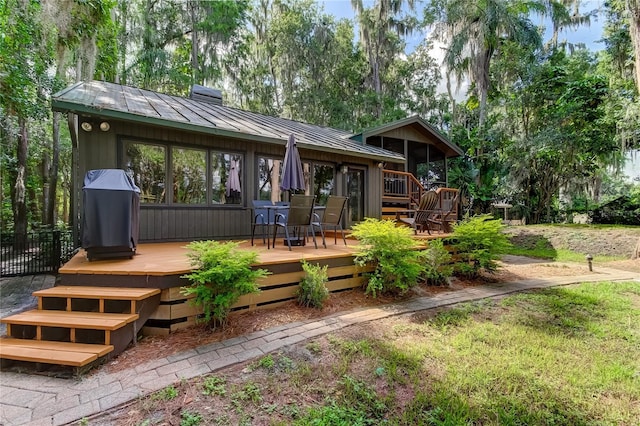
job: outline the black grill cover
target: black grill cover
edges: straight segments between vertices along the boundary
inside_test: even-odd
[[[90,259],[97,253],[112,253],[103,257],[131,256],[137,245],[139,230],[139,208],[140,190],[124,170],[116,169],[89,170],[84,177],[83,198],[82,247],[86,249]]]

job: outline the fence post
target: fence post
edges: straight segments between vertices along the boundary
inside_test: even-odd
[[[53,230],[53,259],[55,259],[54,268],[56,273],[61,264],[61,230]]]

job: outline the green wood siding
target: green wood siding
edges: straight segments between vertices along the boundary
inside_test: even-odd
[[[185,241],[201,239],[236,239],[249,237],[251,230],[251,215],[250,202],[257,192],[256,185],[257,179],[255,167],[258,156],[284,157],[284,145],[256,142],[200,133],[188,132],[154,126],[148,126],[110,119],[110,129],[107,133],[99,130],[100,120],[93,120],[93,130],[89,132],[79,129],[79,176],[82,180],[87,170],[106,168],[117,168],[121,165],[118,156],[124,140],[164,143],[168,144],[210,148],[228,152],[239,152],[244,154],[243,199],[244,204],[240,206],[227,205],[219,206],[141,205],[140,218],[140,242],[161,241]],[[374,160],[307,149],[300,149],[300,154],[303,160],[315,161],[336,164],[348,163],[366,166],[368,170],[366,179],[367,189],[365,208],[367,216],[379,217],[381,209],[381,171]],[[336,186],[338,194],[342,193],[342,175],[337,173]],[[82,199],[82,184],[80,183],[76,197],[80,204]]]

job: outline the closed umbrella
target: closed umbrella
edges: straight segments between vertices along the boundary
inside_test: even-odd
[[[280,189],[284,191],[290,191],[305,190],[306,188],[304,174],[298,150],[296,144],[294,135],[291,134],[287,143],[285,153],[283,164],[282,177],[280,185]]]
[[[235,159],[230,159],[230,168],[229,175],[226,182],[226,194],[232,203],[235,203],[239,202],[239,197],[241,190],[239,172],[239,160]]]

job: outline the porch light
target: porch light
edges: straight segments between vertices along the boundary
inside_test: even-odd
[[[110,127],[110,124],[107,122],[105,121],[100,123],[100,130],[105,131],[103,132],[109,131]]]
[[[347,174],[348,172],[348,166],[346,165],[342,165],[341,168],[341,173],[343,174]]]
[[[84,131],[89,132],[93,131],[92,130],[92,126],[91,123],[87,122],[83,122],[81,123],[81,127]]]
[[[385,163],[383,162],[379,162],[377,165],[378,168],[383,169],[385,165]]]

